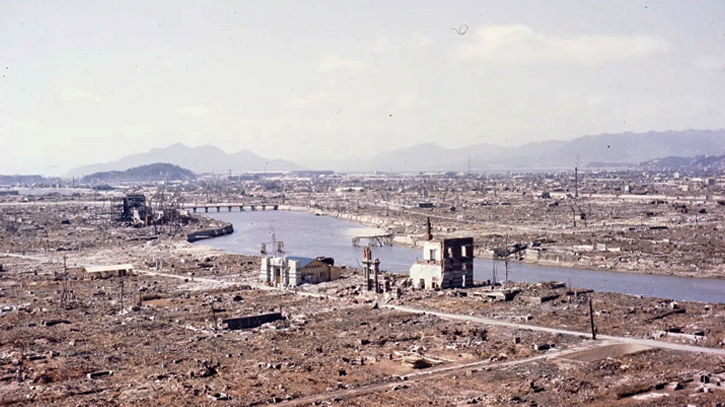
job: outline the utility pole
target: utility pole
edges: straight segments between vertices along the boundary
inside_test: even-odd
[[[124,282],[122,279],[120,282],[120,310],[122,313],[124,308],[123,306],[124,288]]]
[[[509,279],[509,273],[508,260],[505,260],[505,278],[504,283],[508,283]]]
[[[596,333],[594,321],[593,310],[592,301],[590,298],[589,302],[590,314],[590,319],[592,336],[592,340],[596,340]]]

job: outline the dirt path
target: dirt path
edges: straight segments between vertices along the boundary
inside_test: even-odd
[[[410,385],[422,381],[437,378],[443,376],[462,372],[472,369],[484,369],[488,370],[505,368],[518,365],[527,364],[539,360],[559,357],[589,349],[593,349],[598,347],[611,345],[611,343],[603,341],[601,342],[588,342],[585,346],[581,346],[574,348],[561,351],[550,352],[524,359],[506,362],[494,363],[487,361],[482,361],[438,368],[417,373],[412,373],[405,376],[400,376],[402,381],[372,384],[354,389],[347,389],[304,397],[297,399],[275,404],[282,406],[296,406],[307,405],[333,399],[339,399],[353,397],[378,392],[391,390],[397,386]]]
[[[421,309],[392,305],[384,305],[383,307],[399,311],[413,313],[423,313],[437,316],[446,319],[468,321],[490,325],[501,326],[549,333],[554,334],[559,334],[589,338],[591,334],[587,333],[533,325],[516,323],[486,318]],[[721,355],[725,356],[725,349],[717,349],[686,345],[676,344],[652,340],[613,336],[597,334],[597,338],[600,339],[658,348],[689,352]]]

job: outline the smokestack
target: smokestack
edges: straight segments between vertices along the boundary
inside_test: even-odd
[[[430,218],[428,216],[426,226],[426,232],[424,236],[424,240],[429,241],[431,241],[433,237],[432,235]]]

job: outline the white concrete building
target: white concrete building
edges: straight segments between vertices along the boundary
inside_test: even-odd
[[[261,281],[271,284],[278,287],[291,287],[300,285],[304,283],[315,284],[339,279],[341,273],[340,268],[334,266],[334,260],[330,258],[280,257],[266,257],[262,259],[260,277]]]
[[[261,267],[260,280],[266,283],[270,283],[274,286],[279,287],[287,287],[300,285],[302,282],[301,274],[298,272],[300,268],[300,262],[297,260],[293,260],[283,257],[263,257],[261,263]]]
[[[422,261],[418,261],[410,268],[410,277],[414,287],[429,289],[439,289],[473,287],[474,243],[473,238],[456,238],[437,240],[432,239],[430,220],[428,218],[424,247],[424,257]]]

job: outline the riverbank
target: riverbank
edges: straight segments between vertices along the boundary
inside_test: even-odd
[[[510,258],[509,262],[519,262],[527,264],[573,270],[609,271],[618,273],[652,275],[704,279],[725,279],[725,265],[713,265],[709,268],[685,269],[678,268],[671,264],[667,257],[650,255],[642,252],[616,251],[596,252],[597,245],[592,244],[584,248],[593,250],[588,252],[577,252],[574,245],[567,247],[560,245],[549,247],[542,245],[537,248],[529,248]],[[394,243],[408,248],[421,249],[423,240],[422,231],[423,217],[417,221],[399,217],[349,213],[325,210],[297,205],[279,205],[279,211],[290,211],[334,218],[354,222],[363,226],[388,231],[395,232]],[[491,230],[490,226],[483,230],[480,225],[469,222],[453,225],[434,226],[434,236],[450,237],[473,236],[478,246],[475,252],[476,258],[493,260],[493,250],[487,247],[480,247],[482,240],[490,246],[492,241],[506,240],[504,236]],[[509,235],[508,242],[517,241],[529,245],[532,241],[523,241],[524,236]],[[562,235],[560,230],[556,236]]]
[[[570,249],[551,248],[535,249],[527,249],[509,260],[528,264],[573,269],[609,271],[623,273],[669,276],[708,279],[725,279],[725,265],[715,266],[708,269],[687,270],[670,266],[666,259],[658,258],[660,265],[643,253],[617,252],[576,252],[573,245]],[[390,217],[386,217],[330,211],[301,207],[287,207],[291,210],[332,217],[350,221],[366,226],[387,230],[392,229],[403,229],[409,231],[420,227],[419,222]],[[478,240],[489,233],[480,233],[469,221],[452,227],[434,227],[434,234],[453,237],[472,236]],[[423,240],[422,233],[396,233],[393,242],[410,248],[419,249]],[[493,250],[478,247],[475,252],[477,258],[493,260],[494,256]],[[595,244],[590,247],[595,250]]]
[[[351,245],[350,231],[359,229],[358,224],[328,216],[315,216],[301,212],[259,212],[221,213],[217,218],[234,223],[236,232],[232,235],[201,242],[198,244],[229,252],[250,255],[258,255],[260,242],[270,242],[272,232],[276,235],[277,241],[283,241],[287,255],[313,258],[319,256],[334,257],[336,265],[345,265],[358,269],[362,249]],[[598,291],[695,301],[710,301],[725,302],[725,280],[695,278],[639,273],[615,272],[604,270],[549,266],[516,261],[509,261],[509,280],[535,283],[546,281],[561,281],[573,286],[590,288]],[[390,246],[373,248],[373,255],[381,260],[381,269],[395,274],[406,274],[416,259],[421,257],[422,250],[412,249],[403,245]],[[492,279],[495,268],[498,282],[505,278],[505,268],[503,263],[477,257],[474,262],[474,280],[485,281]]]

